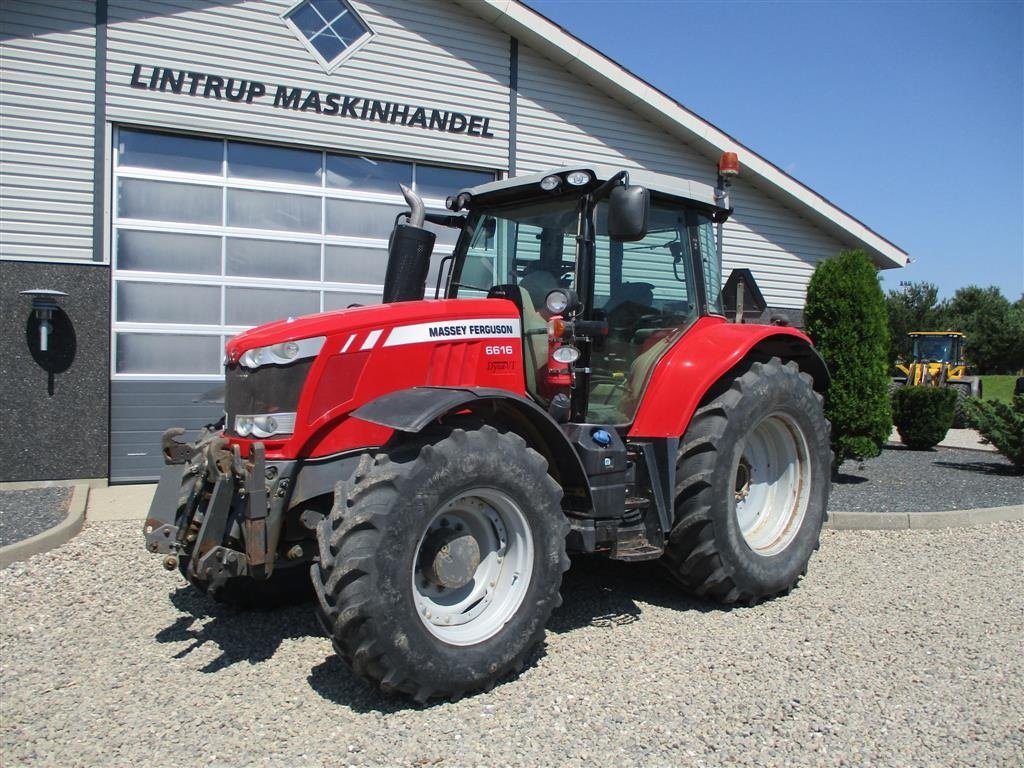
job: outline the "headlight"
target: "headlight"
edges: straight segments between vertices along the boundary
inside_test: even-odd
[[[581,186],[585,185],[591,181],[591,175],[586,171],[573,171],[566,176],[566,179],[569,184],[573,186]]]
[[[568,364],[576,362],[579,358],[581,353],[579,349],[570,345],[564,345],[555,349],[552,353],[552,358],[559,363]]]
[[[545,307],[550,315],[562,315],[573,312],[578,306],[578,299],[575,292],[571,289],[567,288],[557,288],[550,291],[545,298]]]
[[[560,187],[561,183],[560,177],[556,175],[550,175],[543,178],[540,183],[540,187],[545,191],[555,191]]]
[[[279,412],[271,414],[247,415],[239,415],[234,418],[234,432],[240,436],[245,437],[267,438],[276,435],[293,434],[295,429],[296,414]]]
[[[288,365],[296,360],[316,356],[325,342],[326,336],[321,336],[294,341],[290,341],[263,347],[259,347],[248,350],[241,355],[239,362],[245,368],[254,369],[266,365]]]

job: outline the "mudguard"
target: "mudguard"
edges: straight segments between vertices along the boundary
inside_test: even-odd
[[[785,360],[793,360],[813,378],[815,391],[825,393],[830,379],[826,365],[814,348],[810,338],[798,330],[787,327],[727,323],[723,317],[701,317],[672,348],[657,363],[647,384],[634,421],[628,433],[630,438],[677,438],[684,434],[697,407],[709,389],[733,368],[749,359],[762,360],[775,356]]]
[[[587,477],[579,458],[564,431],[544,410],[530,400],[507,390],[490,388],[414,387],[385,394],[359,407],[351,415],[357,419],[406,433],[418,433],[435,420],[464,411],[480,415],[487,423],[504,425],[521,435],[531,446],[547,459],[552,472],[568,494],[574,491],[587,493],[589,488]]]

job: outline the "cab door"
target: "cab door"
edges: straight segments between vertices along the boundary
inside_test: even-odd
[[[714,245],[714,231],[710,218],[679,203],[656,199],[652,204],[647,235],[641,241],[624,243],[608,239],[601,205],[598,210],[591,316],[608,324],[607,336],[592,340],[586,414],[587,422],[624,425],[632,421],[653,366],[703,312],[720,313],[721,272]]]

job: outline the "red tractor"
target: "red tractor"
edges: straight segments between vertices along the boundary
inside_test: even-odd
[[[320,622],[353,672],[381,688],[417,698],[456,697],[486,688],[523,664],[557,604],[568,551],[631,561],[658,559],[684,590],[725,604],[751,604],[789,591],[805,572],[824,520],[829,488],[829,427],[821,408],[829,373],[807,337],[793,328],[726,321],[715,228],[730,215],[725,176],[717,188],[652,173],[587,166],[487,183],[448,198],[449,214],[427,214],[416,194],[405,190],[411,210],[392,235],[383,303],[276,322],[237,335],[226,346],[225,417],[188,444],[174,440],[183,430],[168,430],[162,444],[167,463],[144,528],[147,547],[198,588],[221,600],[264,606],[300,593],[312,581]],[[454,253],[440,263],[438,299],[423,300],[434,236],[424,223],[461,231]]]

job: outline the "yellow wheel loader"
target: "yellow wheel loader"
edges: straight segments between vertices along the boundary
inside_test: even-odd
[[[908,335],[912,341],[912,354],[910,362],[896,364],[902,375],[894,379],[896,384],[905,385],[951,386],[957,388],[959,398],[982,398],[982,383],[979,376],[966,376],[966,363],[963,356],[963,350],[966,337],[962,332],[945,331],[941,332],[913,332]]]

